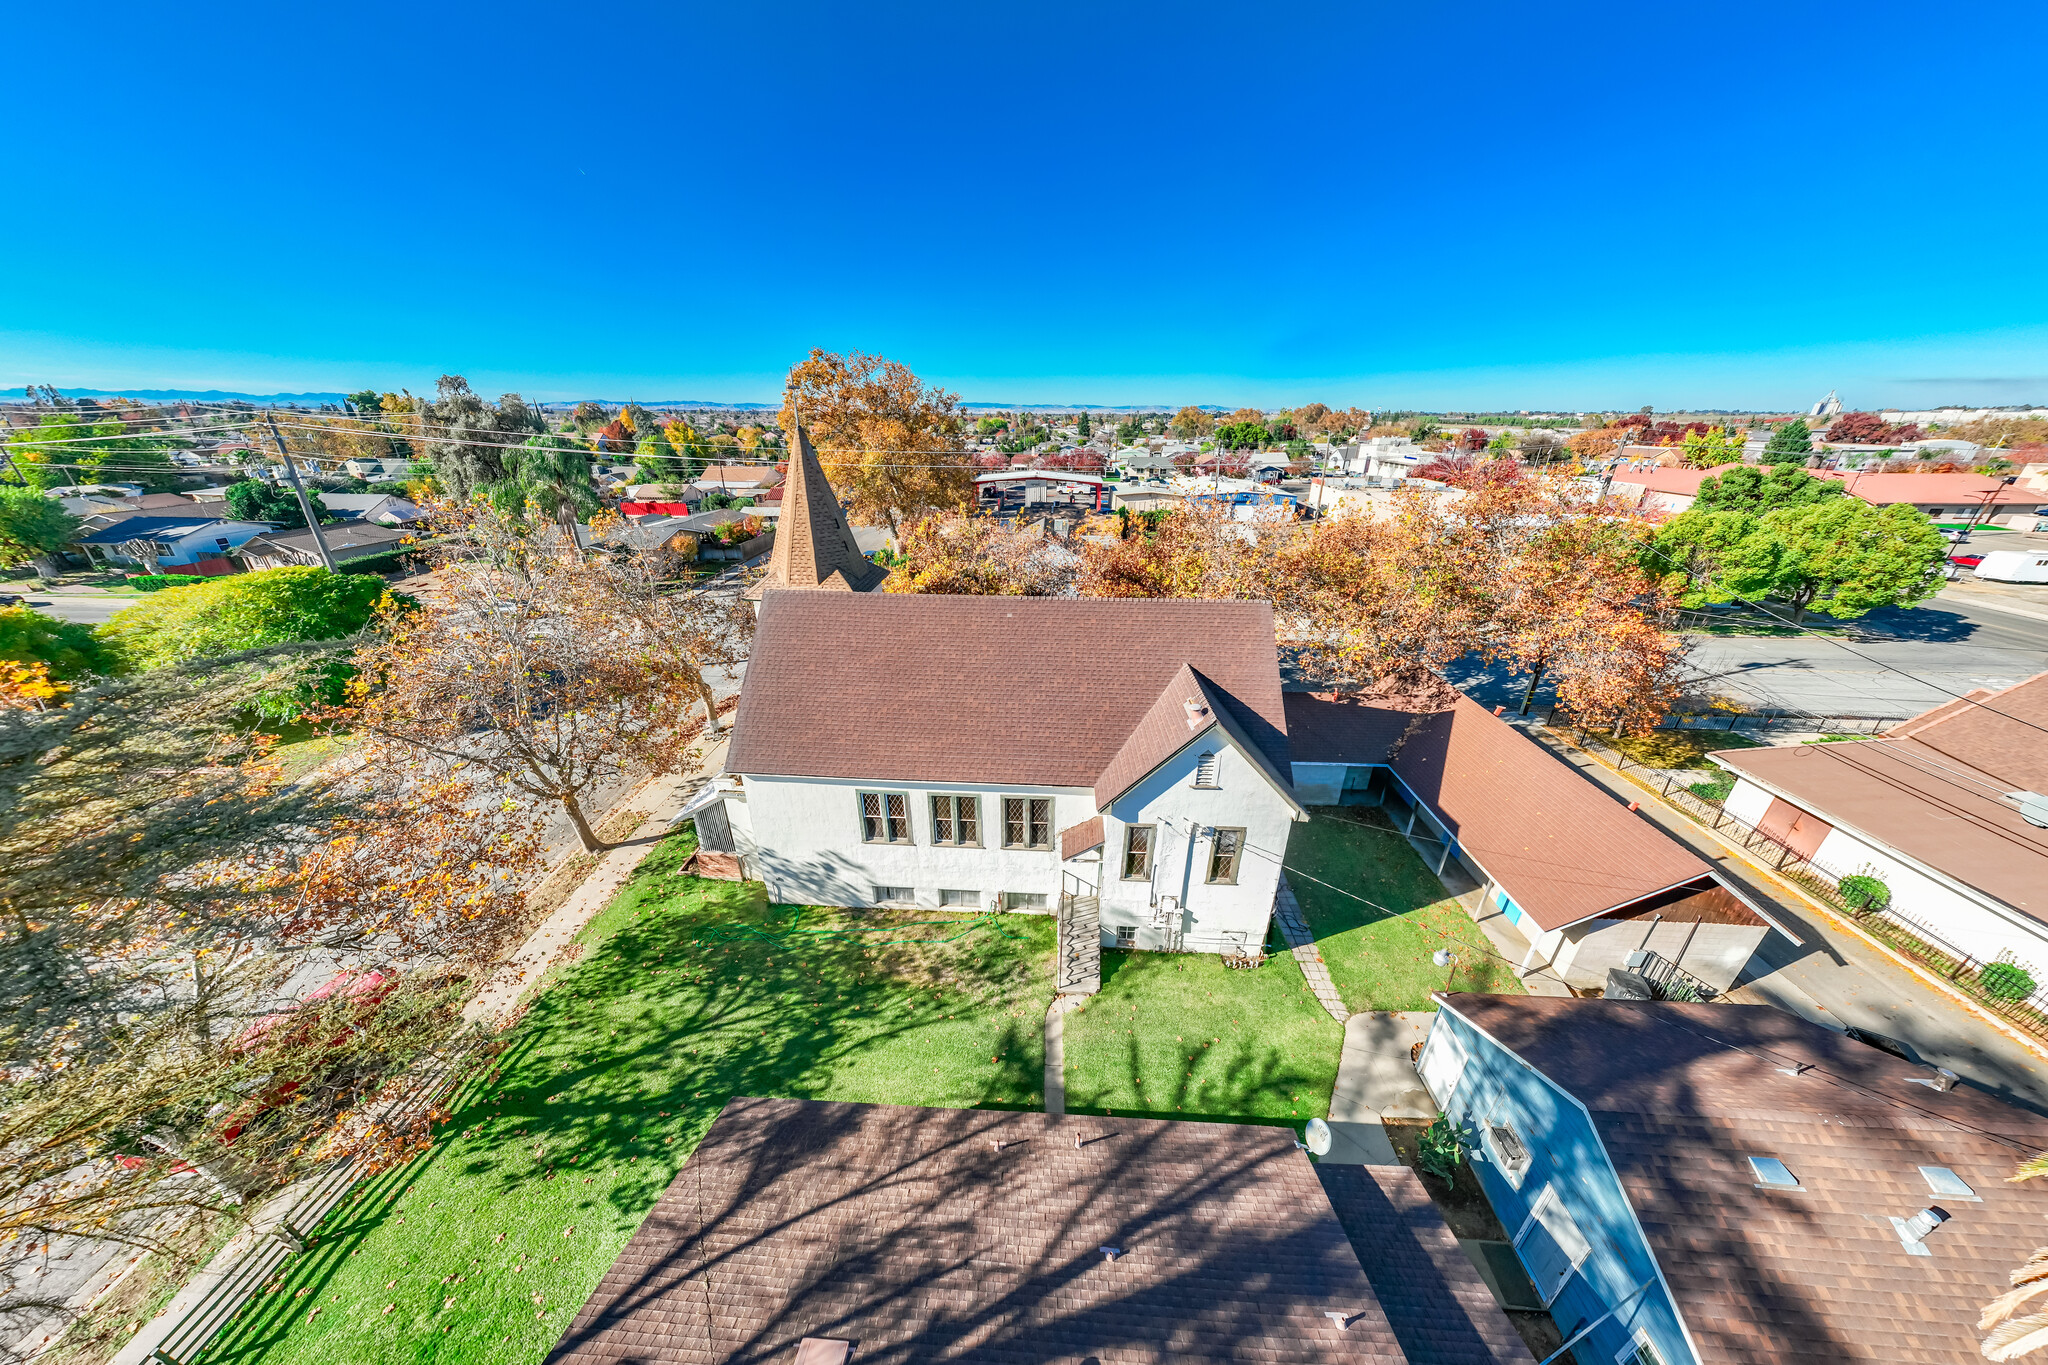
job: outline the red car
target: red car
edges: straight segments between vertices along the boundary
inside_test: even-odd
[[[1982,561],[1985,556],[1975,553],[1965,553],[1948,556],[1949,562],[1963,568],[1975,569]]]

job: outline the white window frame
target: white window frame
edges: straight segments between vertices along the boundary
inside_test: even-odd
[[[1136,949],[1137,925],[1118,925],[1114,926],[1115,946],[1120,949]]]
[[[895,886],[885,886],[878,884],[871,884],[871,891],[874,895],[874,903],[878,906],[907,905],[916,905],[915,887]],[[906,894],[898,896],[884,895],[885,892],[902,892]]]
[[[1469,1063],[1469,1056],[1454,1034],[1443,1023],[1439,1013],[1437,1023],[1433,1025],[1418,1066],[1418,1074],[1439,1108],[1447,1112]],[[1438,1093],[1438,1083],[1443,1085],[1442,1093]],[[1441,1079],[1447,1071],[1448,1081]],[[1452,1058],[1449,1062],[1441,1061],[1446,1057]]]
[[[938,902],[941,909],[979,909],[981,905],[981,894],[979,890],[959,888],[939,888],[938,893]],[[965,900],[948,900],[947,897],[965,897]]]
[[[1615,1365],[1664,1365],[1663,1357],[1645,1330],[1637,1328],[1628,1343],[1614,1357]]]
[[[1566,1255],[1567,1273],[1549,1288],[1534,1282],[1534,1275],[1529,1276],[1547,1310],[1590,1256],[1591,1243],[1558,1193],[1555,1183],[1545,1185],[1532,1205],[1529,1214],[1513,1239],[1513,1246],[1526,1272],[1530,1264],[1521,1251],[1532,1231],[1539,1226]],[[1569,1229],[1572,1240],[1579,1244],[1576,1254],[1559,1233],[1560,1228]],[[1552,1218],[1544,1216],[1554,1211]]]

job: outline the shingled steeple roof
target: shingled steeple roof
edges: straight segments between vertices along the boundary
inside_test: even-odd
[[[874,591],[887,578],[887,571],[860,554],[851,529],[804,430],[799,424],[795,431],[795,445],[783,488],[782,507],[766,577],[746,594],[756,600],[767,590],[779,588],[820,588],[858,592]]]

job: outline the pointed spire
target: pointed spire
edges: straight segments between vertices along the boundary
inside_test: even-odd
[[[782,506],[766,578],[746,595],[754,598],[772,588],[828,588],[852,591],[869,591],[880,586],[888,572],[861,555],[849,525],[804,429],[799,422],[783,490]]]

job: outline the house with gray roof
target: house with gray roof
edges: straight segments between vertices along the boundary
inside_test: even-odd
[[[236,521],[205,515],[169,516],[137,513],[95,527],[89,523],[73,544],[95,563],[117,568],[140,565],[149,571],[207,575],[234,571],[226,556],[272,528],[269,523]]]

